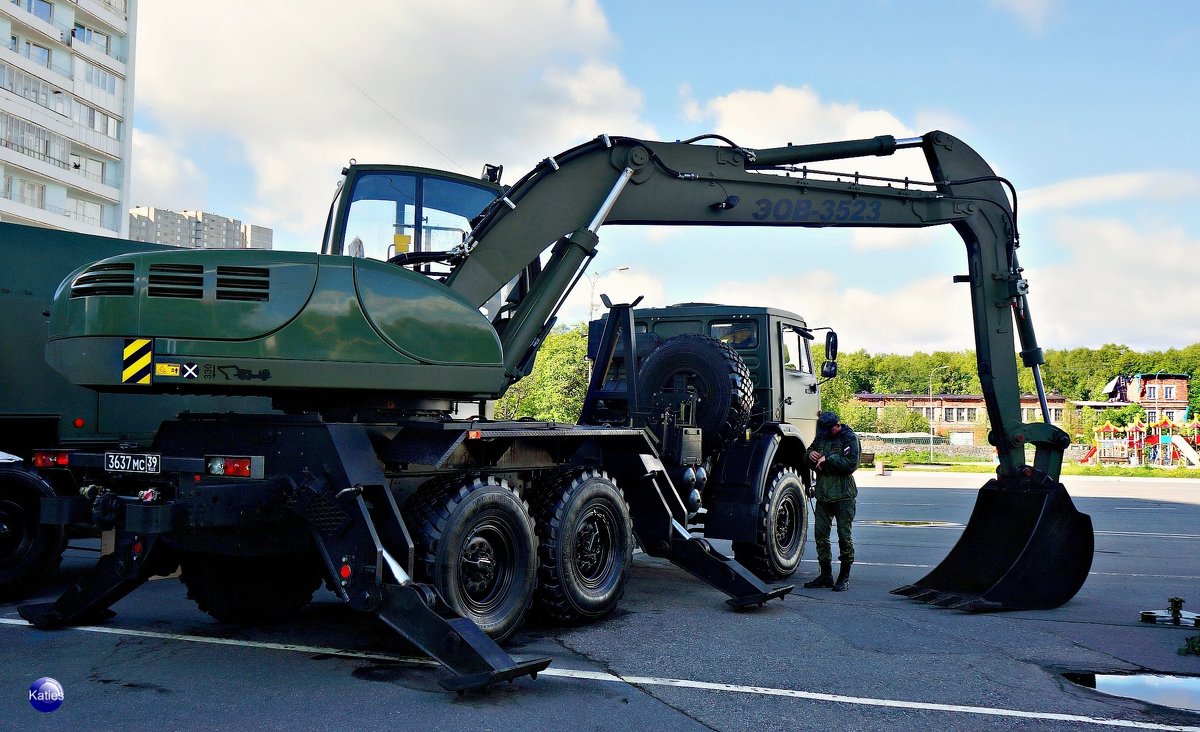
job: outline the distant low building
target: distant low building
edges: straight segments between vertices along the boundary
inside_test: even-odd
[[[180,212],[152,207],[137,207],[130,210],[129,219],[129,235],[132,240],[190,248],[240,248],[273,249],[273,231],[269,228],[250,224],[209,212],[190,210]]]
[[[1099,410],[1108,409],[1118,409],[1135,404],[1141,406],[1146,413],[1146,421],[1152,424],[1164,418],[1173,422],[1183,422],[1189,418],[1189,374],[1158,372],[1116,376],[1105,386],[1103,393],[1108,396],[1108,401],[1077,401],[1072,403],[1078,411],[1088,407]]]
[[[879,410],[898,404],[925,417],[936,434],[948,437],[952,444],[984,444],[987,414],[983,395],[921,394],[909,392],[893,394],[857,393],[854,398]],[[1041,421],[1041,408],[1037,395],[1024,393],[1021,397],[1022,420],[1026,422]],[[1067,402],[1062,394],[1052,392],[1046,395],[1052,424],[1061,425]]]
[[[1062,427],[1065,410],[1072,409],[1077,413],[1088,407],[1098,410],[1120,408],[1134,404],[1141,406],[1146,414],[1146,422],[1153,424],[1164,418],[1179,423],[1188,420],[1188,375],[1162,372],[1114,377],[1103,392],[1110,397],[1110,401],[1082,401],[1068,400],[1060,393],[1052,391],[1046,394],[1051,423]],[[926,417],[936,434],[948,437],[952,444],[984,444],[987,414],[983,395],[923,394],[903,392],[892,394],[858,393],[854,398],[879,410],[898,404]],[[1039,400],[1036,394],[1023,394],[1020,399],[1022,421],[1028,423],[1039,422],[1043,419]]]

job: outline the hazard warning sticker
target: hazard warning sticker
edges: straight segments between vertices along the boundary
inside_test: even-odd
[[[152,361],[153,339],[125,339],[124,344],[121,384],[151,384],[152,376]]]
[[[179,377],[181,374],[181,368],[179,364],[171,363],[155,363],[154,375],[157,377]]]

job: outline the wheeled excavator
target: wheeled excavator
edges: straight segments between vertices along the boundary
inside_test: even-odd
[[[608,379],[613,361],[640,364],[631,304],[612,306],[601,340],[581,424],[488,420],[485,406],[528,372],[565,298],[596,255],[602,224],[819,227],[954,227],[965,244],[968,269],[954,280],[969,288],[979,372],[999,463],[957,545],[931,573],[896,593],[971,612],[1056,607],[1076,595],[1091,566],[1093,531],[1058,479],[1068,436],[1049,422],[1026,282],[1019,264],[1015,192],[965,143],[942,131],[911,138],[889,137],[751,150],[718,135],[668,143],[605,135],[544,160],[513,185],[500,188],[494,167],[483,180],[420,168],[350,165],[331,209],[321,254],[266,251],[151,251],[114,256],[75,271],[57,291],[51,314],[46,360],[73,383],[102,391],[269,396],[276,414],[187,413],[164,423],[150,449],[52,450],[36,455],[39,472],[58,495],[41,499],[43,523],[90,526],[114,533],[116,550],[54,602],[22,606],[21,615],[40,628],[94,621],[149,577],[180,569],[191,598],[216,618],[252,622],[298,609],[322,582],[354,609],[372,613],[449,669],[447,688],[475,688],[541,671],[548,659],[514,660],[497,645],[519,626],[531,605],[559,619],[589,622],[612,611],[624,590],[634,541],[728,594],[733,607],[753,607],[788,593],[792,586],[773,586],[688,529],[700,495],[721,518],[705,535],[754,543],[769,555],[781,507],[763,496],[783,473],[807,481],[806,432],[781,414],[707,439],[693,417],[702,395],[685,388],[668,401],[638,392],[636,379]],[[927,183],[813,169],[812,163],[894,153],[909,148],[923,152],[931,178]],[[1017,356],[1038,384],[1044,422],[1021,422]]]

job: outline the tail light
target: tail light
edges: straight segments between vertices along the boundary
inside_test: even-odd
[[[49,468],[66,467],[70,465],[70,453],[62,451],[37,450],[33,452],[32,460],[35,468]]]

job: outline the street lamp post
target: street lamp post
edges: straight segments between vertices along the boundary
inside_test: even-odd
[[[929,381],[929,403],[930,447],[930,463],[933,463],[934,457],[934,421],[933,392],[933,377],[935,372],[942,369],[949,369],[950,365],[944,365],[933,368],[930,372]]]
[[[597,284],[602,277],[607,274],[616,271],[629,271],[629,266],[621,266],[615,267],[599,272],[593,272],[586,275],[591,283],[591,287],[589,299],[589,322],[592,320],[596,309],[595,302],[595,292]]]

